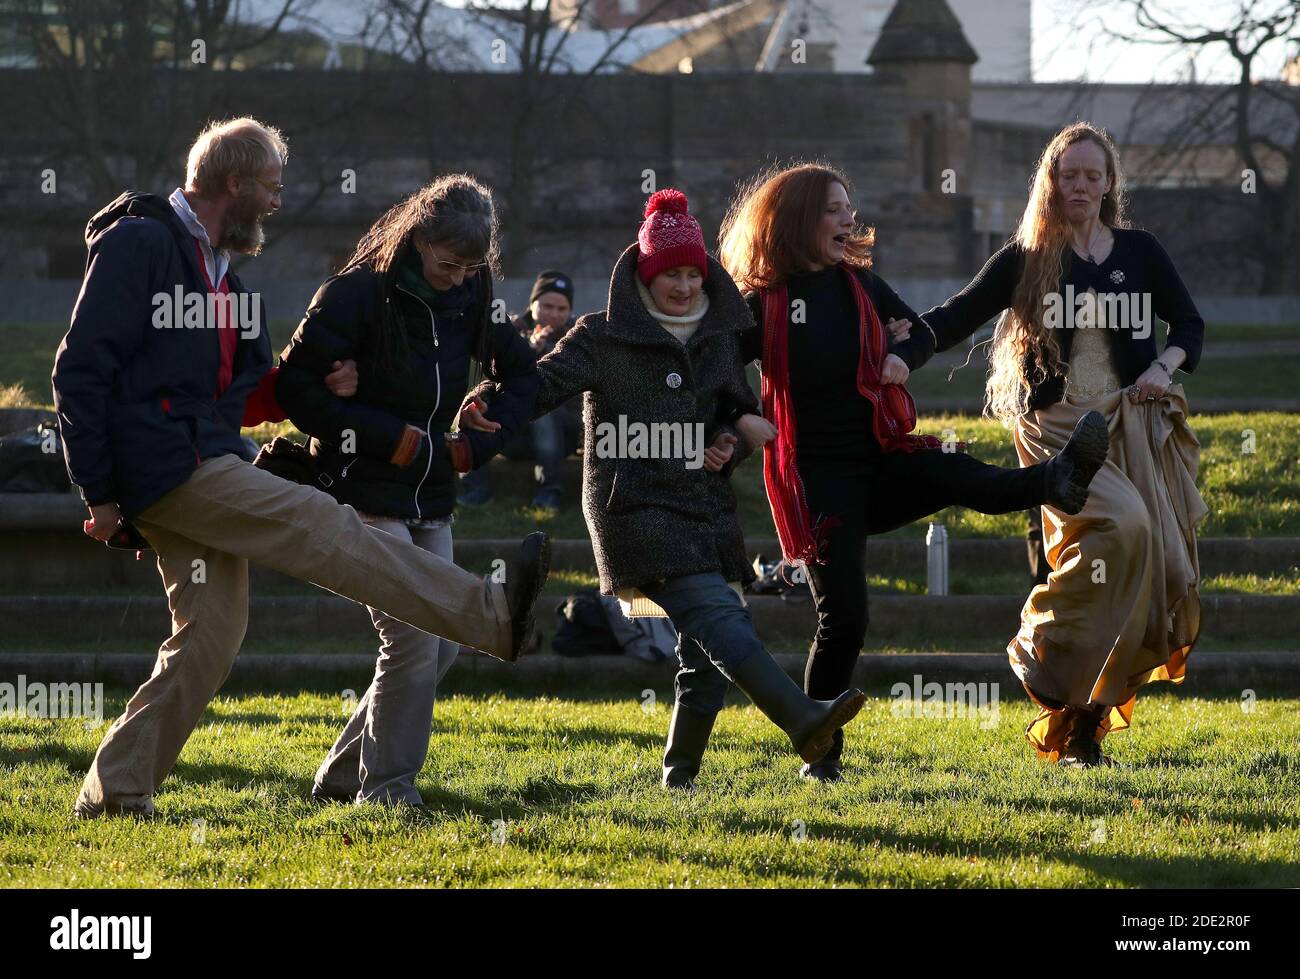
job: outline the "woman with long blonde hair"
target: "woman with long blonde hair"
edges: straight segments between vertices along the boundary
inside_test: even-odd
[[[1031,467],[1007,469],[983,463],[934,438],[913,435],[917,410],[903,383],[933,352],[933,339],[919,318],[870,267],[874,230],[858,226],[846,175],[824,164],[802,164],[762,174],[737,198],[722,228],[721,261],[745,292],[757,326],[742,337],[742,359],[762,361],[764,417],[777,431],[764,450],[765,485],[785,560],[806,569],[819,620],[805,671],[805,693],[819,700],[847,691],[866,632],[865,540],[956,504],[992,514],[1049,505],[1077,513],[1087,499],[1089,482],[1106,456],[1106,433],[1101,416],[1084,416],[1058,456]],[[837,732],[831,750],[803,768],[805,777],[834,782],[842,776],[843,733]],[[752,445],[761,440],[760,419],[750,415],[734,420],[738,430]]]
[[[985,412],[1010,428],[1021,464],[1036,464],[1060,447],[1079,416],[1096,411],[1105,417],[1110,437],[1108,460],[1093,482],[1088,504],[1075,515],[1043,506],[1044,543],[1051,570],[1046,583],[1033,589],[1022,611],[1021,629],[1008,647],[1012,667],[1041,710],[1026,734],[1041,756],[1073,768],[1108,764],[1099,744],[1108,732],[1129,727],[1137,690],[1154,679],[1180,682],[1201,626],[1195,526],[1207,511],[1195,487],[1200,446],[1187,424],[1187,402],[1173,371],[1192,372],[1199,360],[1205,325],[1170,259],[1153,234],[1130,228],[1125,213],[1124,179],[1113,143],[1101,129],[1083,121],[1064,128],[1049,142],[1038,163],[1029,200],[1016,233],[962,292],[924,315],[940,350],[953,346],[995,316],[1000,316],[990,356]],[[1169,324],[1164,350],[1157,350],[1156,317]]]

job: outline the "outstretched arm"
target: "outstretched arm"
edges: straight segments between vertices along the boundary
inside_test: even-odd
[[[598,387],[598,373],[594,341],[588,320],[585,316],[560,340],[552,351],[536,363],[537,391],[531,417],[536,418],[548,413],[576,395]],[[468,393],[460,415],[461,430],[479,433],[497,433],[501,426],[489,417],[496,400],[506,395],[511,383],[508,379],[501,383],[485,380]]]
[[[921,318],[929,327],[935,340],[935,350],[940,352],[949,349],[970,336],[983,325],[1009,307],[1023,267],[1023,257],[1018,245],[1010,243],[993,255],[980,272],[964,289],[941,305],[926,312]]]
[[[931,329],[924,319],[908,306],[886,282],[878,276],[874,276],[874,293],[873,298],[880,320],[887,324],[892,322],[907,323],[903,339],[894,339],[894,331],[890,330],[889,352],[902,360],[910,372],[925,364],[934,354],[937,341]]]

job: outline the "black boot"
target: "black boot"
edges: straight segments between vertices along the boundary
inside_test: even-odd
[[[806,762],[813,763],[822,759],[832,747],[834,733],[855,717],[865,703],[865,694],[853,687],[832,701],[813,700],[805,694],[769,655],[752,655],[733,672],[735,683],[763,713],[788,735],[796,751]]]
[[[535,532],[525,536],[518,553],[507,567],[504,585],[507,605],[511,615],[512,642],[509,657],[499,657],[509,662],[515,662],[534,631],[533,607],[548,577],[550,552],[550,537],[544,532]]]
[[[802,768],[800,773],[802,777],[828,783],[841,781],[843,777],[843,767],[841,759],[844,740],[843,730],[834,731],[832,749],[822,758],[818,761],[806,764]]]
[[[1090,768],[1113,764],[1112,760],[1102,752],[1097,735],[1100,723],[1110,708],[1103,706],[1070,708],[1072,715],[1070,727],[1057,763],[1060,767],[1075,768]]]
[[[1046,504],[1071,515],[1079,513],[1087,502],[1089,484],[1105,462],[1109,446],[1109,437],[1105,419],[1099,412],[1089,411],[1080,418],[1069,440],[1060,453],[1044,464]]]
[[[693,790],[695,778],[698,774],[704,752],[716,719],[716,714],[697,711],[675,702],[663,759],[663,786],[670,789]]]

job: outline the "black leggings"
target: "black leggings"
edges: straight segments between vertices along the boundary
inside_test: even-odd
[[[800,460],[799,467],[813,519],[821,515],[838,518],[839,524],[828,531],[823,564],[808,564],[810,585],[819,621],[805,671],[805,692],[815,699],[832,699],[849,688],[856,659],[862,648],[868,622],[865,556],[866,536],[887,532],[954,505],[994,515],[1040,506],[1045,502],[1043,465],[1010,469],[985,464],[963,453],[929,449],[909,453],[897,452],[851,462],[840,460]],[[839,731],[829,758],[838,759],[842,750],[843,734]]]

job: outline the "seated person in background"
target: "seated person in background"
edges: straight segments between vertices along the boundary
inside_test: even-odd
[[[575,398],[533,421],[505,446],[502,454],[515,461],[535,459],[535,477],[539,486],[531,506],[552,510],[558,509],[562,496],[562,465],[565,458],[576,451],[581,415],[579,400]],[[555,270],[548,270],[539,274],[531,291],[528,308],[513,319],[514,325],[533,347],[538,359],[550,352],[559,340],[574,325],[572,277]],[[489,467],[484,466],[463,476],[460,503],[472,506],[482,505],[493,499]]]

